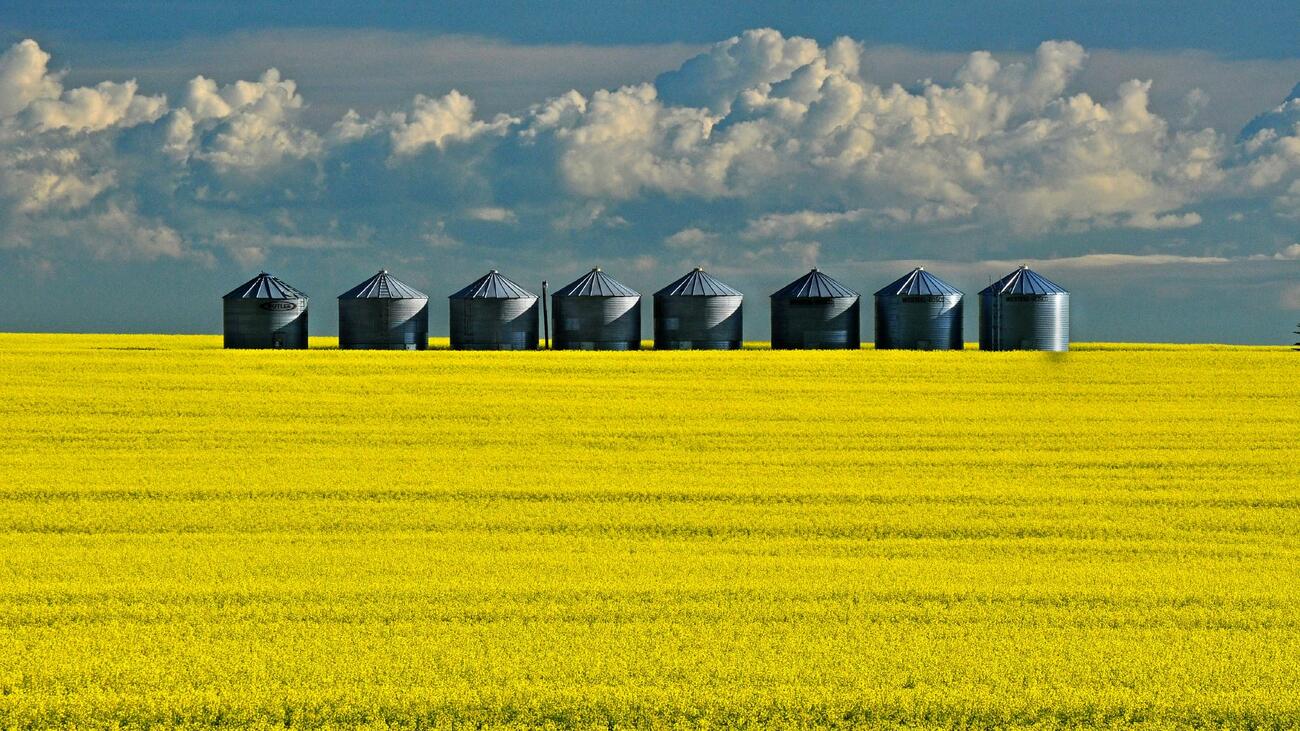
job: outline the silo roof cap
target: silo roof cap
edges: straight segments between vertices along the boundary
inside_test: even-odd
[[[561,297],[633,297],[640,296],[638,292],[632,290],[606,274],[599,267],[592,270],[573,282],[555,291],[552,296]]]
[[[923,267],[917,267],[911,272],[876,292],[874,296],[923,295],[961,295],[962,292],[936,276],[925,271]]]
[[[223,299],[307,299],[306,294],[289,285],[279,278],[262,271],[261,273],[223,296]]]
[[[493,269],[469,285],[449,296],[449,299],[537,299],[535,295],[521,287],[511,280]]]
[[[1039,295],[1044,294],[1068,294],[1067,290],[1031,270],[1025,264],[993,283],[980,292],[980,295],[1027,294]]]
[[[858,293],[846,287],[814,267],[809,273],[792,282],[771,295],[771,299],[818,299],[859,297]]]
[[[742,293],[729,286],[707,273],[702,268],[698,267],[692,271],[655,293],[655,297],[666,296],[743,296]]]
[[[341,295],[337,299],[427,299],[427,295],[405,284],[384,270],[379,272]]]

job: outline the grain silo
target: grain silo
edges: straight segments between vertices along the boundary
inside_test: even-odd
[[[552,294],[552,314],[555,349],[610,350],[635,350],[640,348],[641,320],[640,295],[602,272],[600,268],[595,268],[580,278]]]
[[[265,271],[227,294],[223,298],[224,348],[259,349],[266,348],[303,349],[308,347],[308,296]]]
[[[471,284],[449,297],[451,348],[459,350],[534,350],[538,348],[538,298],[494,269]]]
[[[877,349],[963,350],[963,293],[919,267],[875,293],[875,344]]]
[[[1067,351],[1069,347],[1069,293],[1058,285],[1044,278],[1023,265],[980,292],[980,350],[1026,350]]]
[[[343,349],[376,349],[425,350],[428,345],[428,296],[398,280],[385,270],[381,271],[338,297],[339,311],[339,347]]]
[[[708,274],[701,268],[697,268],[654,294],[654,348],[659,349],[739,349],[742,345],[742,294]]]
[[[860,295],[814,268],[810,272],[771,295],[771,348],[776,349],[860,349]]]

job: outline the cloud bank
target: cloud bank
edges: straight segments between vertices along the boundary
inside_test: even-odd
[[[142,206],[157,210],[155,225],[173,229],[189,249],[221,249],[199,211],[219,207],[222,226],[257,229],[268,190],[285,206],[318,207],[340,194],[368,184],[419,197],[423,187],[455,177],[460,196],[437,193],[428,210],[485,220],[514,220],[516,204],[562,219],[576,208],[657,196],[704,201],[733,200],[752,213],[740,239],[793,238],[833,226],[896,227],[965,223],[1025,236],[1062,228],[1179,229],[1202,222],[1194,207],[1218,196],[1253,196],[1269,202],[1280,216],[1300,215],[1300,86],[1285,103],[1260,115],[1232,142],[1210,129],[1177,130],[1149,109],[1150,81],[1127,80],[1105,101],[1067,90],[1088,57],[1083,47],[1068,41],[1046,41],[1028,62],[1002,63],[986,51],[973,53],[948,82],[881,86],[866,80],[862,46],[844,37],[824,48],[810,40],[757,29],[720,43],[652,83],[557,97],[512,115],[478,119],[473,99],[454,91],[440,97],[416,96],[407,107],[363,118],[351,112],[323,131],[298,123],[305,102],[293,83],[271,68],[258,79],[224,84],[199,76],[190,81],[183,99],[142,94],[133,80],[65,90],[36,41],[22,41],[0,56],[0,144],[4,153],[5,245],[31,246],[45,216],[137,215]],[[183,247],[145,247],[140,255],[179,255]]]

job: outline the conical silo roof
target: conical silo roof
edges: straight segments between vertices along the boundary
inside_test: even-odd
[[[1029,294],[1034,295],[1057,294],[1068,294],[1067,290],[1034,272],[1026,266],[1022,266],[982,290],[979,295]]]
[[[604,273],[598,266],[573,282],[554,292],[552,296],[565,297],[637,297],[639,293],[627,287]]]
[[[770,296],[775,299],[819,299],[857,297],[858,293],[846,287],[814,267],[809,273],[792,282]]]
[[[450,299],[536,299],[536,295],[524,289],[494,269],[466,287],[449,296]]]
[[[223,296],[223,299],[302,299],[308,298],[306,294],[289,285],[279,278],[262,271],[261,273]]]
[[[707,273],[701,268],[697,268],[655,293],[655,297],[664,296],[743,296],[741,292],[734,289]]]
[[[428,299],[425,294],[405,284],[384,270],[381,271],[339,296],[338,299]]]
[[[876,292],[874,296],[925,295],[961,295],[960,291],[941,279],[928,272],[922,267],[917,267],[909,273]]]

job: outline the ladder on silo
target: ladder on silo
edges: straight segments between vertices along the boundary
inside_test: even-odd
[[[992,302],[990,322],[990,350],[995,351],[1000,351],[1002,338],[1001,321],[1001,309],[1002,301],[1000,292],[994,292],[992,298]],[[990,288],[993,282],[990,281]]]

